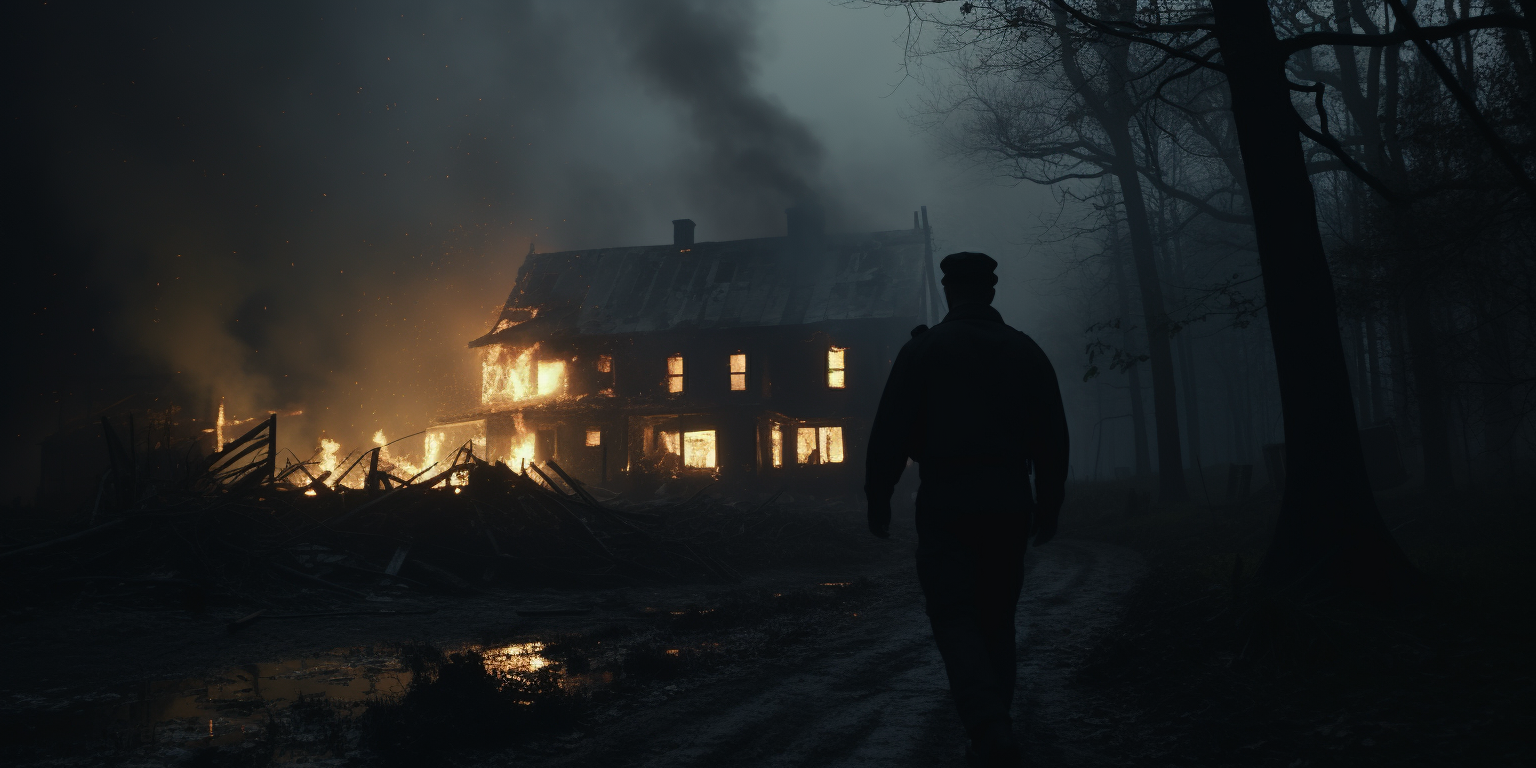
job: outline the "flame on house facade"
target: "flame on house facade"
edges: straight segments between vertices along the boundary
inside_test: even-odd
[[[797,488],[842,489],[861,484],[865,440],[891,360],[938,295],[931,283],[931,243],[925,223],[910,230],[828,235],[819,208],[790,208],[788,236],[722,242],[694,242],[694,221],[676,220],[672,244],[530,254],[493,329],[468,344],[483,356],[480,410],[454,420],[457,424],[483,422],[486,457],[519,467],[552,458],[584,482],[613,484],[688,473],[709,473],[726,480],[760,479]]]

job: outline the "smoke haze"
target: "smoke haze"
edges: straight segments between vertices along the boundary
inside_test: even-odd
[[[917,205],[929,204],[941,250],[988,250],[1004,263],[1000,306],[1012,322],[1038,336],[1050,310],[1025,283],[1058,267],[1026,256],[1029,234],[1049,200],[1037,190],[997,187],[953,167],[902,119],[901,16],[816,2],[705,3],[680,0],[613,2],[594,3],[269,3],[251,7],[169,2],[139,9],[112,4],[52,3],[28,10],[21,116],[13,125],[12,243],[19,298],[9,309],[30,366],[6,384],[22,415],[7,448],[12,466],[36,466],[36,441],[60,425],[77,422],[134,381],[168,379],[198,408],[222,398],[233,416],[303,411],[284,420],[286,445],[303,454],[323,430],[352,448],[378,428],[397,436],[474,403],[479,365],[464,343],[486,331],[531,243],[540,251],[664,242],[673,218],[694,218],[702,241],[783,234],[783,207],[814,196],[827,204],[833,230],[903,229]]]

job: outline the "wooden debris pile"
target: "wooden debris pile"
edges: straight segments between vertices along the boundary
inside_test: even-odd
[[[448,461],[405,479],[380,468],[380,448],[367,452],[342,473],[366,472],[362,489],[327,483],[329,476],[303,460],[277,467],[275,415],[213,455],[200,459],[189,454],[177,473],[150,481],[130,451],[114,446],[114,468],[85,525],[62,535],[44,536],[0,550],[0,578],[14,591],[45,593],[83,586],[95,595],[176,594],[191,605],[212,597],[264,602],[264,596],[307,590],[367,599],[422,592],[466,593],[490,584],[591,584],[696,580],[724,581],[737,579],[741,545],[825,536],[781,514],[775,496],[756,504],[729,503],[699,492],[684,500],[604,501],[552,460],[520,472],[475,456],[467,443]],[[111,424],[103,424],[109,444],[114,440]]]

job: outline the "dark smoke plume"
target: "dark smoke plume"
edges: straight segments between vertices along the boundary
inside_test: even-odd
[[[645,3],[619,2],[625,21],[620,32],[627,38],[637,70],[658,90],[682,103],[687,108],[696,138],[703,144],[708,158],[693,171],[701,186],[700,203],[724,199],[729,206],[749,206],[770,232],[782,226],[780,209],[787,204],[810,201],[818,196],[817,178],[824,155],[820,144],[807,127],[753,86],[755,42],[753,31],[754,4],[710,2],[706,0],[663,0]]]
[[[7,449],[9,464],[36,463],[36,441],[59,426],[89,424],[92,411],[150,383],[170,381],[191,414],[206,418],[221,397],[235,416],[301,411],[281,433],[286,446],[307,457],[322,430],[356,448],[380,428],[395,437],[475,405],[479,364],[463,344],[484,331],[532,240],[540,251],[664,241],[674,217],[695,216],[710,240],[783,233],[782,207],[813,194],[822,151],[808,130],[753,88],[755,4],[667,2],[561,3],[393,2],[363,3],[273,1],[258,6],[175,2],[140,7],[109,3],[38,3],[16,25],[27,30],[16,107],[11,247],[27,257],[15,277],[28,288],[7,310],[21,333],[17,358],[35,363],[6,381],[8,400],[28,415]]]

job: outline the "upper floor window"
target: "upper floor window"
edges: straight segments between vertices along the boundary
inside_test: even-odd
[[[667,358],[667,381],[669,393],[682,393],[684,389],[684,363],[682,354],[675,354]]]
[[[846,348],[830,347],[827,354],[827,387],[840,389],[845,387],[845,358]]]
[[[743,352],[729,355],[730,387],[731,391],[743,391],[747,389],[746,378],[746,356]]]
[[[598,355],[595,366],[597,372],[607,376],[599,377],[598,386],[598,396],[614,397],[613,357],[609,355]],[[602,386],[605,382],[608,386]]]

